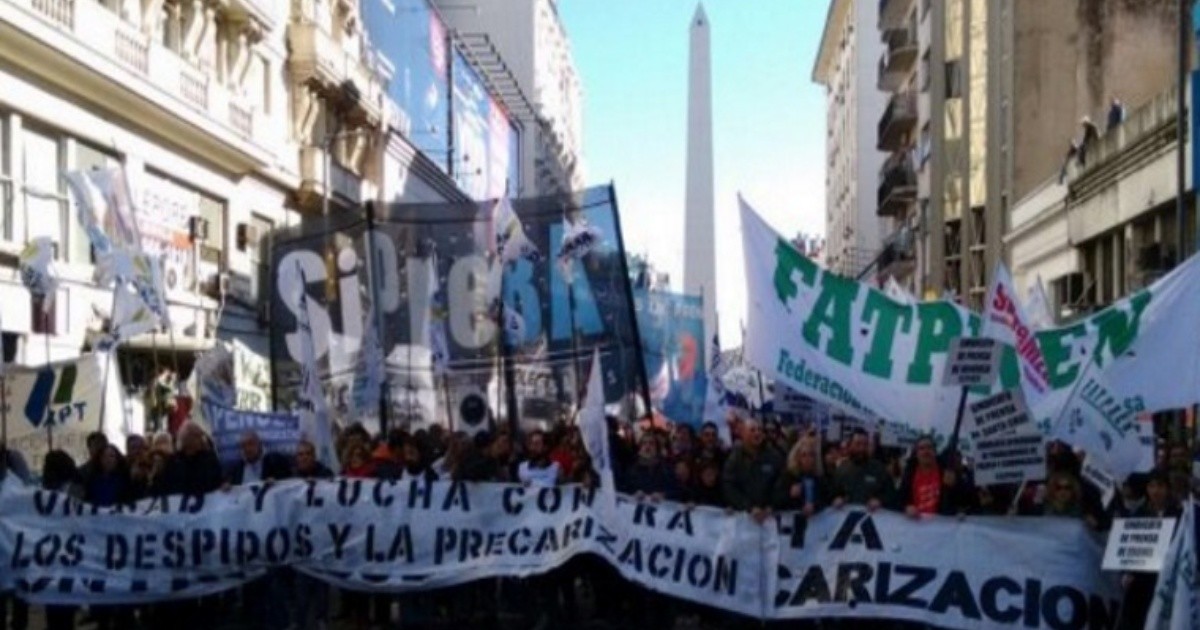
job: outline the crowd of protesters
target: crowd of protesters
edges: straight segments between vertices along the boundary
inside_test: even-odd
[[[908,449],[881,447],[876,437],[857,429],[836,442],[816,431],[751,420],[736,424],[734,444],[722,444],[716,424],[705,423],[698,433],[684,424],[669,429],[623,425],[609,418],[609,439],[617,489],[641,501],[667,500],[746,513],[760,524],[778,511],[798,511],[808,516],[852,503],[873,510],[892,510],[917,520],[933,514],[963,518],[972,515],[1051,516],[1080,519],[1098,533],[1110,527],[1113,518],[1177,516],[1192,490],[1192,457],[1186,445],[1164,447],[1154,470],[1125,479],[1111,505],[1103,505],[1099,491],[1081,481],[1081,457],[1060,442],[1048,447],[1046,480],[1017,486],[978,486],[965,459],[955,451],[938,452],[933,439],[921,438]],[[372,436],[358,424],[341,431],[336,441],[341,470],[333,471],[317,461],[315,446],[302,440],[293,456],[267,452],[253,431],[241,436],[241,459],[232,466],[222,468],[210,439],[197,425],[184,424],[176,435],[129,436],[123,453],[98,432],[87,438],[88,460],[78,467],[64,451],[51,451],[45,458],[39,484],[96,504],[111,505],[154,496],[211,492],[246,483],[335,477],[513,482],[537,485],[600,483],[577,428],[565,426],[553,432],[531,431],[519,436],[503,428],[470,436],[434,426],[427,431],[392,430],[385,436]],[[527,619],[539,627],[568,627],[581,619],[580,593],[592,594],[594,617],[622,627],[670,626],[675,616],[728,620],[724,615],[655,594],[625,582],[606,562],[584,554],[548,574],[525,580],[492,579],[413,596],[391,596],[335,591],[322,582],[288,570],[277,570],[231,594],[146,606],[46,607],[45,624],[52,630],[73,628],[87,619],[99,628],[209,628],[239,617],[242,623],[262,629],[323,628],[337,618],[354,627],[496,627],[503,616]],[[1123,626],[1144,618],[1156,582],[1153,573],[1124,576]],[[12,597],[0,600],[0,630],[27,628],[28,607]],[[15,451],[0,450],[0,471],[35,481]]]

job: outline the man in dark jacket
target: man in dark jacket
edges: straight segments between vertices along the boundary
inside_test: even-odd
[[[182,426],[179,433],[180,449],[169,458],[163,471],[161,484],[155,489],[155,493],[161,495],[184,494],[204,494],[218,490],[222,486],[223,477],[219,461],[215,453],[208,446],[203,430],[195,424],[188,423]]]
[[[755,419],[742,424],[742,443],[730,453],[724,465],[723,481],[725,498],[730,508],[750,512],[752,517],[761,524],[769,514],[776,480],[784,468],[783,458],[775,449],[766,447],[762,424]]]
[[[331,470],[317,460],[314,444],[307,440],[301,440],[297,446],[293,470],[291,476],[295,478],[315,480],[330,479],[334,476]]]
[[[869,437],[865,431],[858,429],[852,435],[846,457],[839,466],[834,477],[834,506],[839,507],[844,503],[865,505],[871,511],[890,503],[892,491],[891,478],[884,464],[870,457],[869,452]]]
[[[275,481],[288,478],[291,470],[291,463],[285,455],[278,453],[264,453],[260,437],[257,433],[251,430],[243,433],[240,440],[242,458],[231,466],[227,472],[225,479],[229,485],[239,485],[263,481]]]

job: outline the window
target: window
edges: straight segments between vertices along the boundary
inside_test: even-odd
[[[200,217],[208,223],[207,239],[200,244],[200,260],[202,265],[211,267],[206,274],[219,272],[224,266],[225,239],[224,218],[224,204],[220,201],[200,193],[199,197]]]
[[[9,241],[15,241],[13,231],[13,206],[14,192],[8,153],[9,140],[8,117],[4,113],[0,112],[0,240]]]
[[[274,225],[270,219],[256,214],[252,215],[251,224],[257,238],[247,243],[247,247],[252,266],[251,281],[251,295],[263,304],[269,302],[269,287],[272,234]]]
[[[961,98],[963,94],[962,77],[962,64],[961,60],[947,61],[945,67],[945,96],[947,99],[956,98]]]
[[[270,115],[272,105],[271,92],[271,69],[269,61],[264,56],[260,55],[257,59],[260,68],[259,73],[262,81],[261,112],[265,115]]]
[[[923,93],[928,91],[931,78],[930,55],[930,51],[926,50],[922,55],[919,68],[920,91]]]
[[[44,236],[59,244],[56,258],[65,253],[60,245],[65,241],[63,227],[66,223],[68,207],[60,178],[63,163],[60,140],[55,136],[26,128],[23,132],[22,173],[26,218],[26,235],[29,240]]]

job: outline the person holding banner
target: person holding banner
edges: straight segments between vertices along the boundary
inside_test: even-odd
[[[315,446],[311,441],[302,438],[298,443],[292,473],[290,477],[309,480],[316,480],[331,479],[334,475],[330,469],[317,460]]]
[[[774,507],[780,510],[797,510],[802,512],[806,517],[810,517],[828,505],[830,500],[830,489],[819,469],[817,453],[808,441],[800,440],[792,448],[788,455],[786,468],[780,476],[775,487]]]
[[[189,422],[182,426],[179,433],[179,450],[168,458],[158,490],[158,494],[169,495],[181,494],[196,495],[217,491],[223,483],[223,475],[216,454],[209,445],[204,431],[197,425]]]
[[[748,511],[756,522],[762,524],[769,515],[776,481],[783,468],[783,459],[775,449],[767,446],[762,424],[754,418],[742,423],[742,443],[732,451],[725,464],[724,471],[724,485],[725,497],[730,508],[741,511]]]
[[[1122,606],[1120,627],[1142,627],[1150,608],[1159,577],[1159,573],[1134,572],[1122,574],[1122,585],[1125,589],[1125,596]],[[1161,519],[1168,518],[1179,519],[1182,515],[1182,510],[1172,497],[1169,474],[1161,470],[1155,470],[1150,474],[1146,484],[1146,501],[1134,514],[1135,518]]]
[[[84,499],[84,490],[79,481],[79,473],[74,460],[64,450],[52,450],[43,459],[42,489],[64,493],[75,499],[80,500]],[[45,608],[46,630],[74,630],[78,606],[49,605]]]
[[[968,479],[964,478],[963,471],[951,465],[946,456],[938,457],[933,439],[927,436],[917,440],[913,455],[906,464],[900,487],[898,500],[907,515],[913,518],[932,515],[963,516],[974,510],[975,493]]]
[[[856,429],[850,438],[845,459],[838,465],[834,478],[834,507],[839,508],[845,503],[864,505],[871,511],[892,503],[893,488],[890,481],[891,477],[883,464],[869,455],[869,437],[865,430]]]
[[[288,479],[291,465],[286,456],[274,452],[264,453],[262,442],[257,432],[250,430],[242,433],[239,442],[242,457],[228,469],[225,476],[226,486],[233,486],[264,481],[274,481]]]

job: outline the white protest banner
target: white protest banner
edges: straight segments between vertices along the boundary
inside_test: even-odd
[[[1195,503],[1189,500],[1184,507],[1182,520],[1177,528],[1161,570],[1151,606],[1147,615],[1145,630],[1194,630],[1200,627],[1200,577],[1198,573],[1196,557]]]
[[[1117,482],[1115,478],[1098,464],[1089,456],[1084,459],[1081,469],[1081,478],[1090,483],[1101,492],[1102,505],[1106,507],[1110,504],[1115,495],[1117,487]]]
[[[1030,417],[1023,398],[1018,390],[1006,390],[984,399],[971,403],[969,407],[973,424],[971,434],[974,439],[986,439],[1038,432]]]
[[[33,470],[41,471],[43,457],[49,450],[49,439],[53,440],[53,448],[65,451],[81,464],[87,458],[86,437],[88,433],[103,430],[113,443],[122,444],[124,433],[124,422],[111,422],[101,426],[102,386],[104,382],[104,364],[110,355],[93,352],[74,360],[36,368],[10,367],[6,378],[8,411],[6,415],[8,446],[22,453]],[[122,410],[119,381],[114,368],[110,368],[106,413],[111,418],[119,418]]]
[[[6,482],[0,485],[0,555],[6,569],[0,573],[0,590],[14,589],[29,601],[50,604],[142,603],[200,595],[247,581],[267,567],[290,566],[338,586],[381,592],[403,592],[448,586],[489,577],[523,577],[550,570],[583,551],[600,554],[628,578],[670,595],[750,615],[761,614],[763,528],[742,515],[731,517],[719,510],[621,500],[607,513],[593,503],[597,492],[577,486],[530,488],[509,484],[341,479],[327,482],[290,481],[245,486],[201,496],[178,496],[101,509],[57,493]]]
[[[1102,568],[1107,571],[1142,572],[1157,572],[1161,570],[1171,542],[1176,519],[1172,518],[1129,518],[1127,519],[1114,519],[1103,558]]]
[[[943,378],[943,385],[952,386],[976,386],[993,384],[997,378],[1002,347],[997,340],[985,338],[958,337],[951,340]]]
[[[824,511],[806,520],[793,513],[779,515],[778,558],[769,619],[884,617],[965,630],[1005,627],[1042,628],[1116,628],[1121,594],[1114,575],[1097,572],[1102,547],[1079,519],[974,517],[963,520],[935,516],[916,521],[892,512],[845,509]]]
[[[980,335],[982,318],[949,301],[900,304],[874,288],[823,270],[772,229],[743,200],[741,213],[748,300],[745,358],[769,378],[851,414],[905,424],[945,444],[953,427],[960,390],[942,386],[938,378],[943,372],[952,339]],[[1156,283],[1072,324],[1034,333],[1045,364],[1049,392],[1031,408],[1036,423],[1047,433],[1092,453],[1113,473],[1122,476],[1136,470],[1143,452],[1135,426],[1139,413],[1183,408],[1200,402],[1200,361],[1200,327],[1180,327],[1179,322],[1200,321],[1200,258],[1193,257]],[[1004,345],[996,390],[1021,387],[1020,366],[1015,348]]]
[[[219,460],[224,464],[231,464],[238,461],[241,455],[240,446],[241,436],[248,431],[253,431],[260,439],[264,452],[272,452],[290,455],[294,454],[300,439],[299,417],[293,414],[256,412],[234,409],[209,399],[202,399],[201,406],[208,421],[213,441]]]
[[[974,450],[976,457],[974,472],[976,485],[1016,484],[1025,481],[1044,479],[1046,474],[1045,459],[1045,437],[1037,433],[1027,433],[1018,435],[977,440],[974,444]]]

